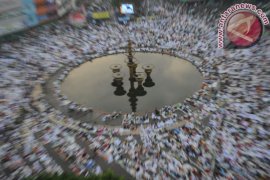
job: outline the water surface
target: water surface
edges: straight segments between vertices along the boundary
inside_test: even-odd
[[[141,97],[132,98],[132,104],[127,94],[121,96],[117,96],[113,93],[117,88],[111,85],[113,79],[110,67],[113,64],[121,64],[122,66],[121,72],[124,74],[123,87],[127,93],[130,90],[129,69],[124,61],[128,58],[123,54],[119,54],[106,56],[94,59],[92,62],[87,62],[71,71],[61,85],[61,92],[71,100],[83,105],[89,107],[106,112],[120,111],[123,112],[131,112],[132,110],[131,104],[136,107],[136,112],[148,112],[166,105],[171,105],[179,102],[183,102],[186,98],[191,97],[194,93],[200,89],[203,78],[201,74],[194,65],[187,61],[176,57],[154,53],[135,53],[135,58],[140,61],[136,71],[143,72],[142,65],[149,64],[153,64],[155,67],[151,73],[151,77],[156,86],[150,88],[144,87],[147,94]],[[137,83],[135,83],[135,88],[137,87]]]

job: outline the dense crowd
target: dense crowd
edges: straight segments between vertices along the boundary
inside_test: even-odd
[[[217,49],[217,34],[218,10],[202,9],[196,5],[191,8],[180,5],[176,6],[165,3],[160,4],[156,3],[148,9],[155,16],[147,17],[141,17],[125,26],[120,25],[113,20],[109,21],[100,26],[89,24],[83,29],[78,29],[60,21],[37,28],[20,37],[18,41],[1,44],[0,55],[0,89],[0,161],[0,179],[19,179],[42,172],[59,173],[69,171],[86,176],[90,173],[99,173],[110,167],[117,167],[119,172],[126,171],[137,179],[202,179],[210,177],[233,179],[242,179],[269,178],[270,160],[269,141],[270,95],[269,91],[270,45],[270,37],[267,31],[258,44],[247,49]],[[130,38],[138,51],[167,51],[174,55],[182,57],[195,64],[205,78],[201,89],[182,103],[164,107],[149,114],[142,115],[130,114],[119,115],[123,120],[122,126],[116,127],[93,125],[68,116],[67,113],[47,102],[46,93],[41,90],[39,94],[35,95],[37,84],[42,86],[54,73],[61,69],[64,73],[53,82],[56,101],[74,111],[91,113],[92,108],[86,108],[68,100],[59,89],[61,82],[71,69],[78,65],[102,55],[123,51]],[[114,118],[115,113],[102,118]]]

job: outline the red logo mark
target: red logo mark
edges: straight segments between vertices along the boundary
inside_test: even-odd
[[[257,42],[260,38],[262,34],[263,28],[263,26],[259,18],[254,14],[248,11],[241,11],[231,16],[227,23],[227,29],[226,27],[228,39],[235,45],[241,47],[247,47],[251,46]]]

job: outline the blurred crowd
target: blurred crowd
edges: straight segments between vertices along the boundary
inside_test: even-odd
[[[90,172],[98,174],[108,168],[116,168],[116,173],[127,172],[136,179],[203,179],[207,178],[246,179],[269,179],[270,159],[269,125],[270,113],[269,73],[270,65],[270,37],[267,31],[257,44],[247,49],[217,49],[217,39],[218,9],[210,9],[196,4],[192,6],[174,5],[165,2],[161,4],[153,1],[153,5],[148,8],[154,14],[150,17],[141,17],[123,26],[112,20],[105,22],[98,26],[89,23],[86,28],[81,29],[70,26],[63,20],[34,29],[21,36],[18,41],[2,43],[0,47],[0,133],[0,179],[19,179],[42,172],[57,173],[68,171],[87,176]],[[37,85],[43,85],[54,73],[63,67],[65,72],[54,83],[55,99],[74,110],[91,113],[91,108],[82,107],[70,101],[60,92],[59,87],[65,76],[72,68],[101,55],[110,53],[123,52],[130,38],[134,43],[134,47],[138,50],[167,52],[184,58],[196,65],[204,77],[204,81],[200,90],[182,103],[164,107],[150,114],[141,115],[131,114],[122,115],[123,124],[118,127],[100,126],[82,122],[71,117],[46,101],[45,93],[41,88],[39,94],[35,94]]]

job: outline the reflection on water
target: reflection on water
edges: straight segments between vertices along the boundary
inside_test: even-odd
[[[64,81],[62,85],[62,93],[68,97],[71,100],[83,105],[107,112],[119,111],[126,112],[132,112],[128,94],[130,88],[129,73],[129,69],[125,63],[126,57],[124,54],[117,54],[98,58],[90,62],[85,63],[71,71],[70,73]],[[152,87],[144,87],[144,90],[148,93],[144,96],[137,96],[136,109],[137,112],[147,112],[163,106],[182,102],[188,97],[189,97],[200,88],[203,79],[199,71],[190,63],[184,60],[172,56],[150,53],[136,53],[135,58],[139,60],[139,64],[137,68],[137,72],[144,72],[142,66],[146,64],[153,64],[155,67],[150,75],[155,85]],[[123,93],[123,90],[127,92],[124,96],[115,96],[116,87],[112,86],[113,76],[110,66],[113,64],[121,64],[122,66],[121,72],[124,76],[123,83],[117,93]],[[137,88],[138,83],[135,83],[135,88]]]

